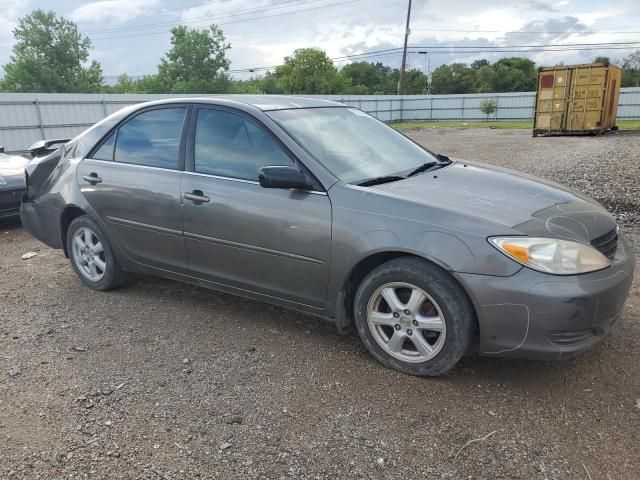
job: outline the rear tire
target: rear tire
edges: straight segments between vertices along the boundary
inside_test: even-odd
[[[93,289],[103,291],[113,289],[125,283],[127,277],[120,267],[106,236],[97,224],[87,215],[82,215],[73,220],[68,227],[66,239],[68,256],[77,275],[84,284]]]
[[[448,273],[439,267],[426,261],[411,257],[405,257],[389,261],[370,272],[361,283],[355,296],[354,309],[355,324],[360,337],[370,353],[384,365],[409,375],[426,376],[436,376],[444,374],[454,367],[471,346],[476,322],[475,311],[465,291]]]

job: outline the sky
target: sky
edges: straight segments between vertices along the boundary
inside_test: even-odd
[[[91,58],[100,61],[106,78],[124,73],[139,75],[154,73],[161,57],[170,47],[170,27],[183,23],[193,28],[202,28],[212,23],[219,24],[232,48],[228,53],[232,71],[277,65],[298,47],[321,47],[333,58],[402,47],[408,0],[110,0],[88,1],[54,0],[0,0],[0,66],[9,60],[13,43],[12,32],[19,18],[38,8],[51,10],[77,23],[80,32],[92,40]],[[492,61],[505,56],[527,56],[540,65],[587,63],[597,54],[619,59],[640,48],[640,0],[532,0],[512,1],[490,0],[413,0],[409,46],[420,47],[408,56],[408,66],[425,70],[427,57],[432,70],[445,62],[469,62],[482,57]],[[573,50],[567,52],[566,47],[546,47],[565,51],[494,52],[497,48],[523,50],[525,45],[601,44],[605,42],[616,43],[615,49]],[[401,52],[397,50],[367,57],[367,61],[379,61],[394,67],[400,64]],[[469,47],[485,47],[489,52],[471,53]],[[252,72],[233,72],[235,78],[247,78]],[[338,58],[336,65],[341,66],[352,60]],[[417,54],[417,50],[429,52],[428,56]]]

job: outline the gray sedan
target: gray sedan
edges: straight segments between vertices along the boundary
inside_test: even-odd
[[[445,373],[472,349],[483,355],[544,359],[554,359],[575,354],[599,342],[621,315],[632,280],[634,260],[611,215],[595,201],[559,185],[512,171],[432,153],[362,111],[334,102],[293,97],[242,97],[173,99],[132,106],[111,115],[28,169],[28,193],[20,211],[25,228],[50,247],[63,249],[83,284],[101,291],[122,285],[130,271],[158,275],[272,303],[329,319],[343,332],[354,327],[370,352],[385,365],[409,374],[431,376]]]

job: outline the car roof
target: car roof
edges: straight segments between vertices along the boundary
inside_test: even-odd
[[[346,105],[335,101],[297,96],[275,95],[215,95],[217,96],[175,98],[159,100],[142,104],[146,106],[154,104],[176,103],[176,102],[224,105],[242,104],[251,106],[263,111],[327,107],[346,107]]]

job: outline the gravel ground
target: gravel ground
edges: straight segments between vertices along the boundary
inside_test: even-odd
[[[469,357],[446,378],[428,379],[409,377],[385,369],[369,356],[356,337],[342,337],[328,324],[296,313],[175,282],[141,277],[119,291],[100,293],[83,288],[63,255],[36,242],[15,223],[0,224],[0,478],[57,479],[105,478],[148,479],[243,478],[384,479],[407,478],[440,479],[640,479],[640,297],[637,277],[624,316],[603,344],[572,360],[545,363]],[[640,259],[640,135],[627,133],[591,138],[531,138],[529,131],[428,129],[407,131],[412,137],[439,152],[520,169],[564,183],[597,198],[615,213]],[[31,260],[20,260],[28,250],[38,252]]]

